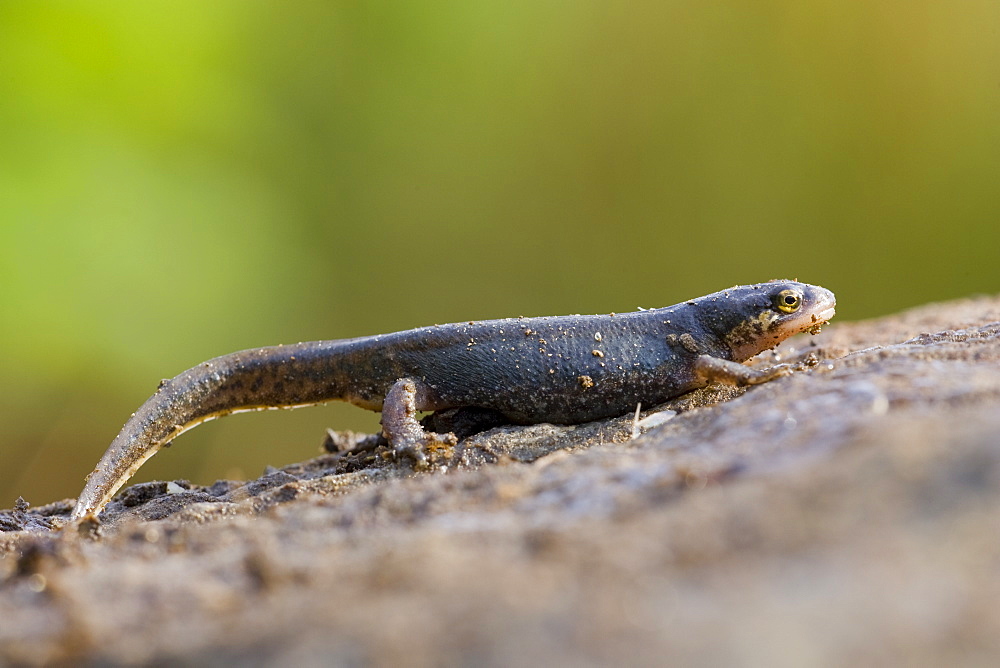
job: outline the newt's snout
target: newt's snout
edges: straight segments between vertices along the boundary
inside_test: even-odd
[[[816,293],[814,297],[814,304],[810,314],[810,319],[817,325],[825,323],[832,318],[835,314],[836,299],[834,294],[830,291],[824,288],[814,286],[813,291]]]

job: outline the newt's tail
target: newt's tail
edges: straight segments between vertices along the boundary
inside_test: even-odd
[[[88,478],[71,516],[74,520],[99,512],[144,462],[179,435],[203,422],[237,412],[306,406],[347,398],[345,391],[350,385],[344,367],[346,340],[251,349],[219,357],[199,365],[161,384],[157,391],[130,417]]]

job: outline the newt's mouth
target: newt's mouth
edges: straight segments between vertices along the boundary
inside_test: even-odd
[[[835,314],[835,308],[832,306],[818,313],[813,316],[816,320],[817,324],[821,324],[826,322],[833,318]]]

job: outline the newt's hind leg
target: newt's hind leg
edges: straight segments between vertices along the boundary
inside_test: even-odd
[[[457,439],[453,433],[443,434],[425,431],[416,418],[416,413],[425,403],[426,389],[420,381],[408,378],[404,378],[395,382],[385,397],[381,420],[384,434],[393,448],[396,456],[405,456],[413,459],[416,468],[427,468],[430,459],[450,458]]]

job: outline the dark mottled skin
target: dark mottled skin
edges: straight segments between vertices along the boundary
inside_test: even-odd
[[[423,434],[412,419],[413,411],[471,407],[491,409],[513,423],[576,423],[620,415],[641,404],[656,405],[733,371],[732,365],[773,346],[789,335],[814,327],[832,315],[833,295],[822,288],[786,281],[736,287],[671,307],[622,314],[523,318],[440,325],[384,335],[253,349],[215,358],[166,381],[126,424],[91,475],[74,512],[76,518],[99,510],[144,461],[180,432],[205,420],[234,412],[342,400],[379,411],[396,382],[408,378],[411,402],[400,399],[390,408],[412,433],[404,433],[383,419],[389,442],[420,440]],[[796,290],[803,300],[795,313],[781,313],[774,302],[781,290]]]

